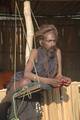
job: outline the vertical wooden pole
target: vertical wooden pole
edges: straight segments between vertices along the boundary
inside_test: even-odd
[[[72,105],[73,117],[74,119],[72,120],[80,120],[79,115],[80,111],[79,110],[79,102],[80,104],[79,97],[79,93],[78,84],[80,83],[76,82],[73,82],[71,86],[71,90],[72,98]]]
[[[79,120],[80,120],[80,81],[78,86],[79,96]]]
[[[27,38],[26,47],[26,53],[25,58],[26,64],[29,58],[32,47],[33,43],[34,27],[33,29],[33,26],[32,21],[31,14],[30,1],[25,1],[24,4],[24,12],[25,20],[27,32],[26,40]]]
[[[52,89],[52,90],[48,92],[48,100],[49,112],[49,116],[50,120],[62,120],[61,108],[60,99],[60,95],[59,90],[57,87],[56,89]]]
[[[71,97],[71,86],[67,87],[68,88],[64,87],[62,89],[62,93],[63,99],[62,104],[63,110],[64,120],[73,120],[72,110],[72,106],[71,102],[72,104]]]

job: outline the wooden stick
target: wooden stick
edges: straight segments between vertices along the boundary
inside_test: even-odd
[[[29,58],[32,47],[33,43],[34,27],[33,29],[33,26],[32,21],[31,14],[30,1],[25,1],[24,4],[24,13],[26,25],[27,32],[27,36],[26,49],[26,53],[25,58],[26,64]]]
[[[80,103],[79,99],[79,95],[78,82],[73,82],[71,86],[72,98],[72,104],[73,116],[74,120],[80,120],[79,115],[80,114],[79,107],[79,101]]]
[[[71,85],[67,87],[62,87],[62,92],[63,100],[62,104],[64,117],[64,120],[75,120],[73,119],[72,106],[71,93]]]
[[[50,120],[62,120],[61,117],[61,109],[59,108],[62,108],[58,105],[60,105],[60,97],[59,90],[57,87],[56,89],[52,89],[52,90],[48,92],[48,97],[49,111],[49,116]],[[58,112],[58,110],[59,110],[59,111]]]

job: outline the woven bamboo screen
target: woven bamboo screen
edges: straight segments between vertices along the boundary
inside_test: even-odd
[[[53,89],[49,91],[43,91],[43,101],[41,103],[42,112],[42,116],[41,120],[80,120],[80,82],[72,82],[72,83],[69,87],[65,88],[67,87],[62,87],[61,90],[57,88],[55,89]],[[2,101],[6,94],[6,89],[2,89],[1,91],[0,89],[0,102]]]
[[[43,116],[41,120],[80,120],[80,83],[78,82],[72,82],[72,83],[69,87],[65,88],[67,87],[60,88],[62,89],[60,90],[57,88],[47,92],[45,91],[44,90],[43,97],[44,95],[44,100],[42,104]]]

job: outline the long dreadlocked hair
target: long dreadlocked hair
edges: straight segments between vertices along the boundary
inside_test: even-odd
[[[56,38],[57,41],[58,37],[58,32],[56,28],[53,24],[44,24],[46,25],[42,25],[39,30],[35,33],[35,39],[37,44],[39,44],[39,41],[44,39],[44,35],[49,32],[51,31],[55,34]]]

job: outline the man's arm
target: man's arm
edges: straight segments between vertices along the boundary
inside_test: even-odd
[[[37,59],[37,51],[35,48],[31,53],[30,57],[27,64],[26,65],[24,75],[24,77],[25,81],[26,79],[35,81],[39,81],[45,84],[49,84],[53,86],[55,86],[61,83],[60,82],[60,81],[50,78],[43,77],[39,76],[36,74],[32,73],[32,70],[34,66],[34,61],[38,60]]]

